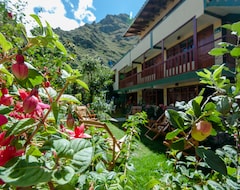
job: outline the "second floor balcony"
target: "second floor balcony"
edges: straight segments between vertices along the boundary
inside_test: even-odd
[[[218,40],[218,41],[223,39],[218,39],[207,43],[196,48],[192,48],[184,51],[168,58],[163,61],[156,62],[152,65],[148,67],[143,69],[142,71],[123,78],[119,81],[119,87],[120,89],[124,88],[133,87],[131,86],[147,83],[154,81],[178,75],[184,73],[197,71],[197,70],[210,67],[216,63],[220,64],[224,62],[229,64],[229,66],[234,65],[234,60],[229,58],[227,55],[222,57],[216,58],[207,54],[214,46],[214,42]],[[204,49],[204,51],[200,50]]]

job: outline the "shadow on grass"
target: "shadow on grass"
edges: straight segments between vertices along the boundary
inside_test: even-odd
[[[165,153],[167,149],[167,148],[163,143],[165,137],[161,136],[160,136],[156,139],[155,140],[151,140],[144,135],[146,133],[147,129],[148,128],[142,127],[141,126],[141,131],[140,138],[142,143],[152,151],[156,153]]]

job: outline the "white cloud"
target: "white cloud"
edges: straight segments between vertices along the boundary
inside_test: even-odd
[[[47,21],[51,26],[52,28],[56,28],[59,27],[63,30],[71,30],[76,28],[85,24],[84,20],[85,21],[92,22],[96,20],[96,19],[95,15],[88,9],[94,9],[93,4],[93,0],[78,0],[78,7],[74,7],[73,3],[71,3],[71,0],[65,0],[66,3],[68,3],[71,10],[67,10],[70,12],[74,15],[74,18],[67,18],[66,15],[67,11],[65,9],[64,5],[61,0],[31,0],[27,1],[27,6],[26,6],[24,11],[26,15],[26,19],[30,22],[26,27],[28,28],[32,26],[33,20],[29,15],[34,13],[34,9],[39,8],[41,8],[38,14],[41,17],[43,21]],[[14,1],[18,1],[16,0],[11,0]]]

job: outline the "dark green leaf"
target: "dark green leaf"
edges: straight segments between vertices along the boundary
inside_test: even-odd
[[[178,112],[174,110],[170,109],[167,109],[165,113],[168,119],[172,125],[173,126],[176,128],[178,128],[183,129],[184,127],[184,122],[182,118]]]
[[[54,190],[75,190],[77,189],[73,186],[69,184],[64,184],[66,185],[59,185],[54,188]]]
[[[0,114],[5,115],[3,114],[7,114],[12,111],[9,106],[0,105]]]
[[[227,175],[227,169],[225,164],[223,160],[211,150],[206,149],[203,147],[198,147],[196,150],[197,155],[203,159],[204,159],[204,160],[209,166],[209,167],[218,172],[224,175]]]
[[[8,130],[6,135],[8,136],[11,135],[18,135],[27,130],[33,127],[35,123],[35,120],[31,118],[24,118],[26,119],[22,119],[12,125],[10,129]]]
[[[58,184],[63,185],[69,183],[72,179],[75,173],[73,168],[72,168],[68,166],[63,166],[62,168],[58,168],[55,172],[54,170],[53,176],[54,182],[55,180]]]
[[[194,99],[192,102],[192,105],[194,113],[197,118],[201,116],[201,107],[199,103]]]
[[[179,150],[184,150],[185,146],[185,139],[184,138],[180,138],[177,140],[172,142],[171,147],[172,149]]]
[[[40,163],[37,160],[37,159],[32,156],[28,156],[28,158],[24,157],[22,157],[17,160],[15,159],[10,163],[5,168],[0,171],[0,177],[4,182],[15,186],[26,187],[38,184],[43,182],[47,182],[51,180],[51,172]]]

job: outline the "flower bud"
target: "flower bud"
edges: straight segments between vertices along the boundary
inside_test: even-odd
[[[72,128],[74,125],[74,119],[71,113],[68,113],[66,124],[67,124],[67,127]]]
[[[22,63],[18,63],[18,62],[12,65],[12,72],[17,79],[19,80],[23,80],[27,78],[28,76],[28,68],[24,62]]]
[[[19,63],[24,63],[24,56],[21,54],[17,54],[16,57],[16,62]]]
[[[38,100],[36,96],[32,95],[29,95],[23,102],[23,108],[25,112],[25,113],[29,113],[33,112],[36,108],[38,104]]]

